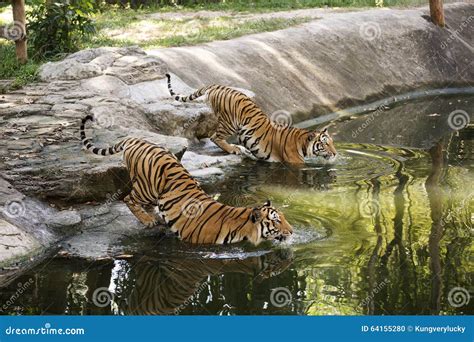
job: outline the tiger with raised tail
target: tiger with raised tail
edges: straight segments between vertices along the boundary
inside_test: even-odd
[[[327,129],[320,131],[313,131],[282,125],[272,122],[268,116],[247,96],[241,92],[229,87],[218,85],[212,85],[206,86],[187,96],[174,94],[171,84],[171,76],[166,74],[170,94],[176,101],[187,102],[205,95],[217,118],[217,125],[216,132],[210,137],[213,142],[226,152],[230,154],[243,154],[255,159],[276,162],[285,162],[299,164],[305,163],[305,157],[315,157],[320,156],[326,159],[333,159],[337,154],[333,140]],[[225,140],[234,135],[238,136],[238,145],[230,144]]]
[[[174,155],[164,148],[137,138],[125,138],[114,145],[106,148],[100,148],[95,146],[85,133],[85,125],[88,121],[93,120],[93,116],[87,116],[82,121],[80,131],[83,147],[97,155],[105,156],[123,152],[123,156],[132,184],[132,191],[123,199],[127,206],[140,222],[149,227],[154,226],[158,221],[153,209],[158,206],[159,214],[164,221],[182,240],[193,243],[206,244],[228,244],[247,240],[256,245],[265,240],[283,240],[292,234],[292,228],[280,211],[273,207],[269,201],[262,205],[251,208],[245,207],[233,207],[219,203],[204,192],[199,185]]]

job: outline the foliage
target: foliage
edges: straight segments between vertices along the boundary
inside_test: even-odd
[[[141,9],[168,10],[172,10],[177,8],[213,10],[256,11],[272,11],[319,7],[381,7],[381,1],[371,0],[300,0],[296,1],[292,0],[106,0],[100,2],[102,8],[107,9],[112,4],[124,8]],[[383,6],[401,6],[426,4],[426,0],[383,0]]]
[[[31,0],[31,9],[28,13],[28,33],[29,43],[32,47],[36,55],[42,58],[48,58],[63,53],[67,53],[75,51],[79,49],[83,38],[94,33],[95,29],[91,17],[96,10],[93,0],[73,0],[55,1]]]
[[[3,58],[0,58],[0,79],[14,79],[12,84],[9,87],[15,88],[20,87],[37,79],[37,71],[39,67],[38,63],[32,60],[25,64],[19,64],[16,59],[15,48],[13,44],[0,44],[0,54]],[[3,90],[0,85],[0,94]]]

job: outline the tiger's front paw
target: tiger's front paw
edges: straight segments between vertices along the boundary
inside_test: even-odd
[[[149,229],[154,227],[158,224],[157,223],[156,221],[150,221],[146,223],[144,223],[144,224],[147,229]]]
[[[142,224],[147,228],[147,229],[152,228],[158,225],[159,224],[159,220],[156,218],[150,219],[152,218],[141,219]]]
[[[235,154],[244,156],[251,159],[256,160],[258,159],[248,150],[244,147],[239,145],[233,145],[234,148],[235,146]]]

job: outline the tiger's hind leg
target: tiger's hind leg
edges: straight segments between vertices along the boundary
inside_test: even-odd
[[[131,193],[124,198],[125,203],[133,214],[137,217],[138,220],[148,228],[154,227],[157,223],[157,219],[155,214],[144,208],[151,207],[148,205],[144,205],[139,202],[141,202],[137,197],[134,190],[132,190]]]

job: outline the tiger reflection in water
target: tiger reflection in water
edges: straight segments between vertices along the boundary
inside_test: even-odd
[[[191,303],[192,299],[208,286],[206,282],[208,276],[218,275],[226,273],[239,273],[253,276],[255,283],[277,275],[288,269],[293,260],[292,250],[281,249],[261,256],[242,259],[175,259],[159,260],[147,259],[134,266],[133,271],[136,275],[135,284],[122,307],[126,314],[131,315],[175,315]]]

